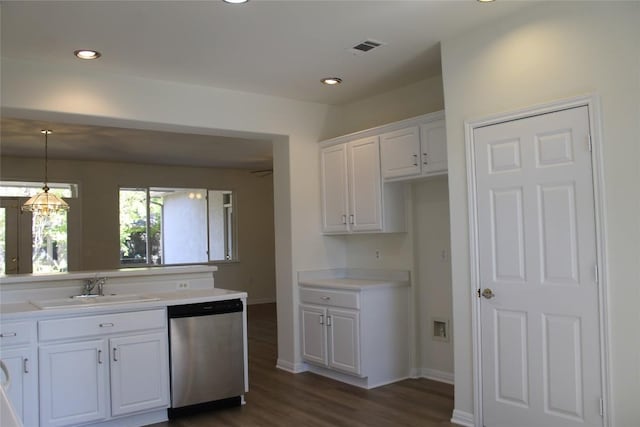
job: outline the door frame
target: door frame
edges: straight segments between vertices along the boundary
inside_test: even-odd
[[[598,94],[589,94],[580,96],[527,107],[509,112],[499,113],[472,120],[465,120],[465,142],[467,175],[469,243],[469,261],[472,304],[472,342],[474,406],[473,421],[475,426],[483,426],[482,365],[481,357],[482,349],[480,311],[480,300],[477,296],[477,291],[480,287],[476,185],[476,175],[474,147],[474,129],[573,108],[586,106],[589,114],[589,130],[591,138],[591,151],[592,177],[594,193],[594,203],[598,281],[598,297],[600,340],[600,356],[601,364],[600,371],[603,405],[603,426],[607,427],[613,424],[611,411],[610,366],[609,358],[610,350],[609,336],[610,332],[608,301],[608,265],[606,249],[607,240],[605,194],[600,103]]]

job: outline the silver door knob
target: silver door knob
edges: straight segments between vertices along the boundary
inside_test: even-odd
[[[491,299],[492,298],[496,296],[490,288],[485,288],[482,292],[482,296],[487,299]]]

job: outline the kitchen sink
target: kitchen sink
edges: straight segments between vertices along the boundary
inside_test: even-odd
[[[50,309],[76,307],[91,307],[96,306],[117,304],[141,302],[156,301],[160,299],[158,298],[132,294],[113,294],[101,296],[100,295],[90,296],[75,296],[64,298],[46,300],[30,301],[31,304],[41,309]]]

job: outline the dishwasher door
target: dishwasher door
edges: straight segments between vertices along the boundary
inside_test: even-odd
[[[199,304],[178,307],[181,317],[173,317],[170,309],[169,316],[171,367],[171,407],[176,408],[240,396],[244,393],[243,315],[242,310],[242,302],[238,301],[240,305],[240,311],[215,314],[216,308],[215,303]],[[195,307],[191,313],[184,307]],[[196,308],[209,308],[210,313]]]

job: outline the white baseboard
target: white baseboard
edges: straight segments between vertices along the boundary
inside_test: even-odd
[[[297,363],[293,363],[282,359],[278,359],[276,364],[276,368],[295,374],[307,371],[308,369],[307,365],[303,362]]]
[[[255,305],[260,304],[275,303],[277,298],[273,297],[261,298],[253,298],[249,297],[247,303],[247,305]]]
[[[452,372],[448,372],[427,368],[418,369],[420,377],[432,380],[449,384],[454,385],[454,375]]]
[[[455,409],[453,412],[451,420],[450,419],[451,423],[459,425],[466,427],[474,427],[474,418],[473,414]]]

